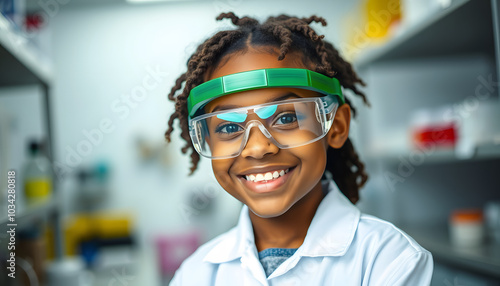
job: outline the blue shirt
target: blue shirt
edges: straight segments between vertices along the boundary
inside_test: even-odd
[[[262,265],[267,277],[280,265],[289,258],[295,253],[297,249],[283,248],[269,248],[259,252],[259,259]]]
[[[324,181],[323,188],[328,193],[321,202],[311,223],[303,243],[292,256],[279,265],[268,277],[259,259],[254,240],[254,236],[248,208],[244,206],[237,226],[203,245],[183,263],[176,273],[170,285],[194,285],[198,286],[209,285],[338,285],[346,286],[353,285],[385,285],[389,286],[404,285],[430,285],[433,268],[432,254],[423,248],[407,234],[390,223],[370,215],[364,214],[342,194],[333,181]]]

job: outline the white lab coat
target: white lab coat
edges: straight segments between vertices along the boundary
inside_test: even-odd
[[[292,256],[284,262],[267,278],[258,257],[251,223],[246,205],[242,209],[238,225],[229,231],[215,238],[202,246],[184,262],[176,273],[170,285],[174,286],[181,285],[226,285],[230,286],[241,285],[339,285],[343,286],[356,285],[419,286],[430,285],[433,268],[432,254],[422,247],[408,235],[390,223],[370,215],[363,214],[342,194],[333,181],[323,181],[323,189],[328,188],[328,193],[320,204],[308,230],[304,242]]]

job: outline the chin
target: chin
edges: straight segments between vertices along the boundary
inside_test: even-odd
[[[248,206],[251,211],[256,215],[259,217],[264,218],[272,218],[281,216],[289,210],[291,206],[287,208],[263,208],[259,208],[255,209],[249,206]]]

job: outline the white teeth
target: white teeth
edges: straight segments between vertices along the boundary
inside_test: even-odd
[[[264,180],[264,176],[261,174],[257,174],[255,180],[255,182],[259,182]]]
[[[289,172],[289,168],[285,170],[276,171],[272,172],[268,172],[264,174],[257,174],[247,175],[245,176],[246,180],[254,182],[268,181],[279,178],[280,176],[284,176],[285,174]]]
[[[269,172],[265,174],[265,180],[269,180],[273,179],[273,174]]]

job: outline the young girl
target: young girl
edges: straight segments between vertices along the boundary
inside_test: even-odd
[[[351,112],[355,112],[348,99],[343,96],[341,86],[352,91],[367,103],[365,96],[355,85],[363,84],[349,63],[343,60],[333,45],[323,40],[309,25],[312,21],[327,25],[322,17],[297,18],[284,15],[269,18],[262,24],[249,17],[240,18],[232,13],[222,13],[216,20],[229,18],[238,29],[219,32],[199,46],[187,63],[187,72],[180,75],[168,98],[175,102],[175,113],[171,116],[165,136],[169,142],[175,119],[179,120],[182,138],[186,141],[182,153],[191,149],[192,173],[196,170],[200,155],[211,159],[214,176],[226,191],[244,204],[237,227],[203,245],[184,262],[173,278],[170,285],[430,285],[433,263],[431,254],[410,237],[390,223],[360,212],[354,205],[359,199],[358,191],[366,183],[367,175],[348,137]]]

